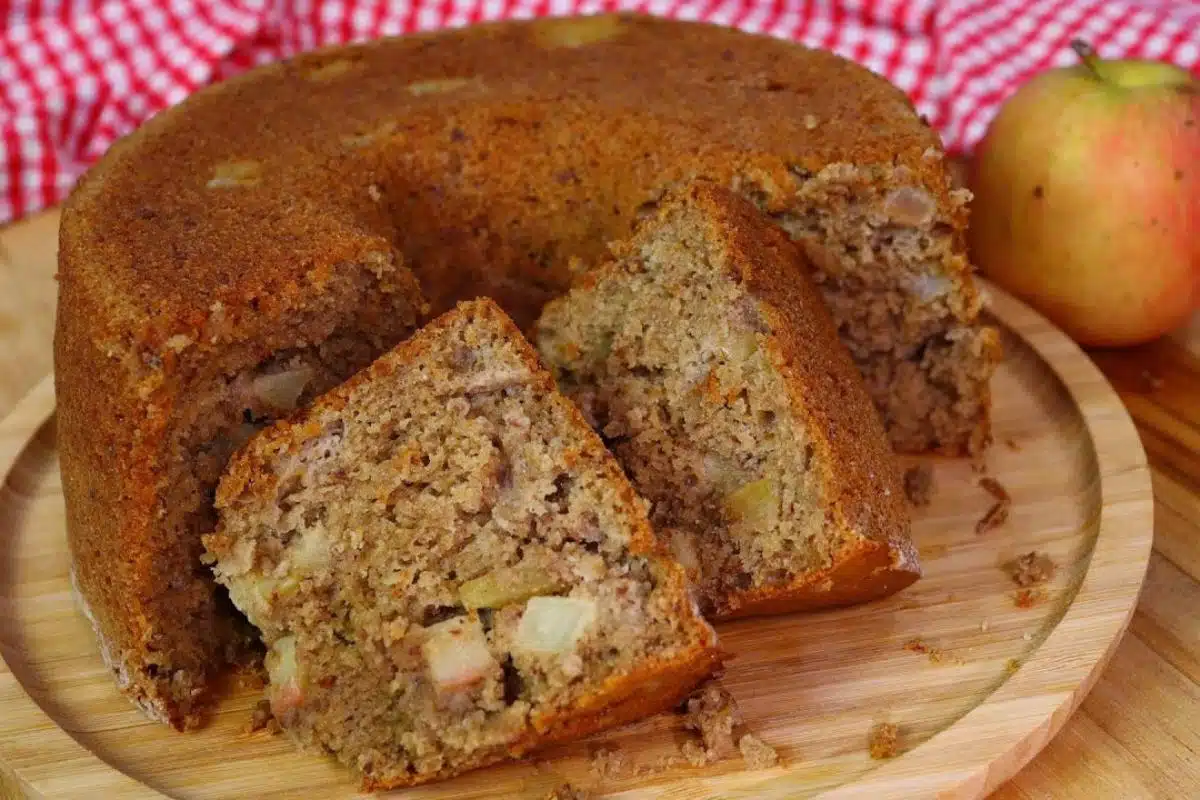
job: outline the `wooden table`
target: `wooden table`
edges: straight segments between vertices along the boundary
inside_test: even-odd
[[[1128,635],[1086,701],[1051,744],[995,796],[1001,798],[1045,798],[1091,800],[1099,798],[1194,797],[1200,792],[1200,317],[1198,313],[1187,327],[1154,344],[1130,350],[1094,352],[1093,357],[1119,391],[1137,423],[1154,472],[1156,540],[1147,581]],[[50,369],[55,291],[54,280],[58,216],[52,211],[0,230],[0,418]]]

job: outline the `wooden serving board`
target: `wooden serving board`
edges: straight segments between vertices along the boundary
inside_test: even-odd
[[[1148,562],[1152,537],[1152,496],[1147,463],[1135,429],[1118,397],[1085,354],[1040,316],[998,289],[988,287],[988,313],[1003,330],[1007,356],[995,379],[994,443],[984,464],[936,459],[933,503],[917,511],[914,532],[926,574],[916,585],[880,603],[824,613],[739,621],[718,626],[724,647],[733,653],[721,682],[737,699],[749,730],[780,751],[781,766],[753,771],[737,755],[702,768],[682,766],[653,770],[690,738],[678,716],[667,714],[512,763],[391,796],[417,798],[540,798],[563,781],[621,798],[980,797],[1011,776],[1047,743],[1087,692],[1117,644],[1132,614]],[[243,732],[259,691],[233,690],[205,730],[181,735],[143,718],[116,690],[70,592],[60,479],[56,465],[53,385],[47,378],[0,427],[0,656],[0,795],[7,784],[44,797],[343,798],[358,795],[352,776],[327,759],[295,752],[285,737]],[[1031,549],[1048,554],[1059,567],[1053,579],[1025,599],[999,565]],[[1006,487],[1014,499],[1008,522],[979,535],[975,525],[994,500],[978,484],[982,469]],[[868,756],[868,732],[881,721],[898,724],[900,755],[884,762]],[[592,767],[598,750],[615,748],[628,765],[622,774],[601,778]]]

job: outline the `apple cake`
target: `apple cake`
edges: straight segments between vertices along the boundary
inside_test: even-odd
[[[468,297],[491,296],[523,327],[570,284],[572,258],[593,264],[673,187],[702,176],[738,192],[801,243],[815,269],[814,279],[898,449],[963,453],[987,441],[988,381],[996,356],[996,333],[978,323],[980,302],[964,252],[965,194],[952,190],[939,141],[900,90],[863,68],[829,53],[711,25],[622,15],[490,24],[317,51],[263,67],[204,90],[158,115],[113,147],[77,186],[62,212],[56,354],[61,466],[75,576],[117,680],[134,700],[179,728],[200,722],[214,676],[242,654],[246,631],[200,559],[200,536],[213,531],[212,491],[229,452],[249,431],[351,375],[409,334],[414,325]]]

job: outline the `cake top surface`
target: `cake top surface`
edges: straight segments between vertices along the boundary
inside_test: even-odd
[[[900,91],[867,70],[827,52],[713,26],[634,16],[501,23],[324,50],[258,69],[199,93],[124,139],[87,175],[66,206],[61,241],[61,270],[110,298],[112,330],[150,343],[202,328],[215,309],[252,305],[259,314],[283,313],[331,281],[342,263],[392,260],[411,204],[414,173],[441,175],[438,185],[420,184],[422,192],[492,210],[478,223],[503,236],[524,213],[562,220],[565,238],[585,238],[590,215],[625,214],[647,199],[636,175],[653,174],[667,181],[688,177],[689,163],[715,158],[737,163],[767,188],[790,180],[778,167],[781,154],[795,170],[813,170],[834,162],[908,163],[920,171],[922,155],[939,143]],[[774,174],[754,160],[762,152],[775,155]],[[597,191],[612,207],[588,207]]]

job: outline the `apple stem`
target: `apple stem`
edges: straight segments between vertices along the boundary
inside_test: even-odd
[[[1104,80],[1097,67],[1099,59],[1095,50],[1090,44],[1081,39],[1074,39],[1070,45],[1079,58],[1082,63],[1095,78],[1099,80]]]

